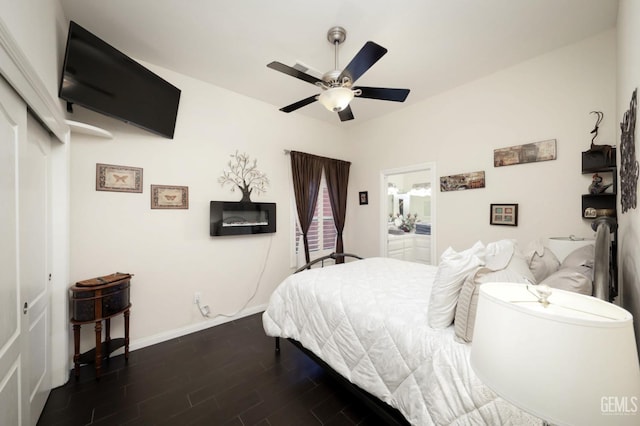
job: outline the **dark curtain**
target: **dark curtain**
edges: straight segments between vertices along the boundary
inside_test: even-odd
[[[309,248],[307,235],[313,219],[316,204],[322,175],[323,163],[322,158],[312,155],[295,151],[290,151],[293,183],[299,222],[302,229],[306,263],[310,262]]]
[[[324,164],[325,177],[329,194],[333,217],[337,232],[336,249],[337,253],[344,253],[343,241],[342,237],[346,213],[347,199],[347,191],[350,163],[345,161],[332,159],[325,159]],[[336,259],[336,263],[343,263],[345,258],[341,257]]]

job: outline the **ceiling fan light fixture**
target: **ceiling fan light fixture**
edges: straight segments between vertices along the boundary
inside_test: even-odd
[[[390,101],[403,102],[409,93],[409,89],[398,89],[374,87],[359,87],[354,86],[357,80],[381,58],[387,53],[387,49],[371,41],[367,41],[344,69],[339,67],[338,58],[338,46],[346,40],[346,30],[341,27],[332,27],[327,34],[327,39],[335,47],[335,65],[333,70],[326,72],[321,79],[306,72],[310,69],[306,65],[298,63],[292,67],[276,61],[269,63],[267,67],[311,84],[320,88],[322,92],[281,108],[282,112],[289,113],[312,103],[318,100],[328,111],[337,112],[341,122],[355,119],[349,103],[355,97]]]
[[[335,88],[330,88],[324,91],[318,96],[318,100],[328,111],[339,112],[346,108],[354,97],[354,93],[351,89],[343,87],[333,87]]]

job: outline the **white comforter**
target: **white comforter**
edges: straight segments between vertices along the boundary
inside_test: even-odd
[[[371,258],[344,264],[309,270],[290,276],[276,289],[263,316],[264,329],[268,335],[295,339],[322,359],[347,379],[399,410],[414,425],[480,424],[499,425],[540,424],[538,420],[522,412],[497,396],[479,381],[470,367],[468,360],[470,347],[454,340],[454,329],[434,330],[427,325],[427,310],[432,283],[436,272],[435,267],[385,258]]]

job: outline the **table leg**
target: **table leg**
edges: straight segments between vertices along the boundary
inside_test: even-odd
[[[101,374],[102,366],[102,353],[101,349],[102,325],[102,321],[100,320],[95,322],[95,338],[96,342],[95,353],[95,361],[96,379],[100,378]]]
[[[106,318],[108,319],[105,319],[105,342],[109,343],[111,339],[110,336],[110,318]]]
[[[80,365],[79,361],[80,357],[80,332],[81,324],[73,324],[74,340],[74,354],[73,358],[74,364],[74,372],[76,380],[79,378],[79,371]]]
[[[125,346],[125,362],[128,362],[129,354],[129,327],[130,311],[131,310],[127,309],[124,312],[124,325],[125,331],[124,329],[125,336],[124,340]]]
[[[109,355],[110,354],[112,350],[110,344],[111,339],[110,334],[110,318],[106,318],[108,319],[105,319],[105,328],[104,326],[105,334],[105,341],[106,345],[105,345],[107,353],[106,356],[106,360],[107,364],[108,364],[110,360]]]

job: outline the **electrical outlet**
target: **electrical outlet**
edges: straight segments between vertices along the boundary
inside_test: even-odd
[[[201,296],[202,296],[200,292],[196,292],[194,293],[193,304],[199,304],[201,300]]]

